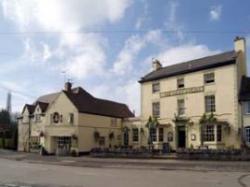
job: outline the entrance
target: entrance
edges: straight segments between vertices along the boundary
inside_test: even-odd
[[[71,144],[71,137],[56,137],[56,154],[58,155],[65,156],[70,154]]]
[[[178,127],[177,131],[178,133],[178,148],[185,148],[186,146],[186,133],[185,126],[181,126],[183,127]]]

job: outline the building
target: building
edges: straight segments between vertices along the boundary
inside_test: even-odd
[[[38,150],[41,145],[50,154],[58,154],[63,155],[71,153],[73,151],[77,153],[84,153],[88,152],[95,147],[110,147],[122,145],[121,133],[122,119],[135,116],[134,115],[125,104],[118,103],[111,101],[96,98],[80,87],[73,88],[71,83],[67,82],[65,85],[65,89],[57,93],[42,96],[36,100],[34,104],[30,105],[26,104],[23,109],[22,114],[19,118],[19,127],[18,150],[21,151],[27,151]]]
[[[234,41],[234,50],[215,55],[189,61],[165,67],[164,68],[158,60],[153,60],[153,71],[142,77],[139,81],[141,85],[141,114],[140,118],[126,119],[124,125],[133,129],[125,136],[128,140],[130,145],[135,147],[142,146],[147,146],[149,142],[149,136],[155,149],[163,149],[164,143],[166,143],[174,150],[181,148],[199,148],[206,147],[214,149],[227,148],[240,148],[244,140],[250,141],[250,79],[246,77],[246,46],[244,38],[237,37]],[[156,122],[155,127],[151,128],[144,127],[148,123],[150,115]],[[247,105],[247,114],[245,111]]]
[[[96,147],[111,147],[120,146],[136,148],[152,148],[160,150],[169,149],[174,150],[188,148],[230,149],[234,148],[238,149],[244,146],[250,146],[250,80],[247,76],[246,65],[246,43],[244,38],[236,37],[234,41],[234,49],[226,52],[169,66],[163,67],[158,60],[153,60],[153,70],[139,80],[141,87],[141,115],[136,118],[126,105],[110,101],[95,98],[80,87],[72,89],[70,83],[66,83],[64,91],[40,97],[34,104],[24,106],[19,122],[19,150],[25,150],[42,146],[50,153],[66,154],[72,151],[79,152],[87,152]]]

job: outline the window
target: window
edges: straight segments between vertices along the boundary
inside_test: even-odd
[[[41,121],[40,114],[35,114],[35,122],[40,122]]]
[[[246,127],[245,130],[245,134],[246,142],[249,143],[250,143],[250,127]]]
[[[211,141],[215,141],[214,126],[215,125],[206,125],[204,128],[204,138],[203,136],[204,140],[204,141],[211,142]]]
[[[217,141],[220,142],[222,141],[222,126],[221,125],[217,125]]]
[[[160,115],[160,103],[158,102],[156,102],[152,104],[152,109],[153,117],[159,117]]]
[[[178,99],[177,102],[178,115],[184,115],[185,113],[185,106],[184,99]]]
[[[153,93],[161,91],[160,90],[160,83],[158,82],[154,82],[152,85],[152,91]]]
[[[101,136],[99,139],[99,144],[100,146],[104,146],[105,144],[105,137]]]
[[[156,128],[150,128],[150,133],[151,141],[154,142],[157,140],[156,137]]]
[[[133,135],[132,133],[133,142],[138,142],[139,140],[139,133],[138,128],[133,128],[132,131]]]
[[[159,128],[159,142],[163,142],[164,140],[164,128]]]
[[[204,84],[207,84],[215,82],[214,73],[208,73],[204,74]]]
[[[245,103],[245,112],[246,114],[250,114],[250,101],[249,101]]]
[[[180,88],[184,88],[185,87],[184,84],[184,78],[178,78],[177,81],[177,88],[179,89]]]
[[[74,115],[75,114],[71,113],[69,115],[69,123],[72,124],[74,123]]]
[[[213,95],[208,95],[210,96],[205,96],[205,110],[207,113],[210,112],[215,112],[216,111],[215,107],[216,109],[215,102],[215,96]]]

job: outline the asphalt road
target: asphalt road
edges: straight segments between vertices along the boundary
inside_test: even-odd
[[[19,161],[4,159],[0,158],[0,186],[9,186],[13,187],[18,186],[39,186],[64,187],[68,186],[72,187],[76,186],[89,187],[97,187],[101,186],[116,187],[187,187],[191,186],[194,187],[246,187],[250,187],[250,172],[248,173],[244,171],[240,172],[200,170],[202,171],[197,170],[193,171],[160,169],[141,169],[137,168],[131,169],[119,167],[115,168],[98,168],[65,166],[44,164],[30,163],[23,161]]]

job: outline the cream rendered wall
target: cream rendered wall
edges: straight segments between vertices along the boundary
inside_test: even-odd
[[[55,137],[60,136],[70,136],[70,138],[73,134],[77,133],[78,117],[78,112],[76,108],[68,98],[62,91],[57,98],[50,104],[47,110],[44,123],[45,123],[45,146],[46,150],[50,153],[54,153],[56,148],[55,143]],[[60,115],[63,115],[63,121],[56,124],[51,122],[50,116],[57,111]],[[72,124],[69,123],[69,116],[70,112],[74,114],[74,123]]]
[[[79,151],[82,152],[89,152],[92,148],[97,147],[99,147],[99,143],[95,142],[94,135],[94,131],[98,131],[100,135],[101,136],[105,137],[105,146],[103,147],[109,147],[110,143],[112,147],[116,145],[121,145],[121,128],[122,128],[121,124],[121,120],[122,119],[105,116],[95,115],[93,114],[79,113],[78,127],[78,137]],[[114,134],[114,138],[111,142],[109,139],[109,135],[112,131]],[[117,122],[116,124],[112,123],[112,119],[113,121],[115,118]]]
[[[165,78],[160,80],[160,92],[173,91],[177,89],[177,77],[184,77],[185,88],[204,86],[203,77],[204,73],[211,72],[215,73],[215,84],[206,85],[203,92],[182,95],[160,98],[160,93],[152,93],[152,82],[141,83],[142,96],[141,100],[142,110],[142,121],[147,121],[148,117],[152,114],[152,102],[160,101],[160,115],[159,122],[162,124],[166,124],[170,123],[172,126],[166,129],[171,129],[175,132],[175,125],[172,121],[177,110],[177,99],[181,98],[185,99],[185,109],[186,107],[185,115],[190,118],[194,123],[194,125],[186,127],[191,129],[187,135],[187,146],[200,146],[200,135],[198,123],[200,117],[204,114],[205,110],[205,103],[204,99],[205,95],[215,94],[216,100],[216,117],[221,120],[225,120],[229,122],[232,128],[230,135],[224,135],[224,142],[226,146],[232,146],[239,147],[239,143],[238,130],[239,126],[237,117],[238,97],[236,97],[238,93],[235,81],[236,73],[236,65],[228,65],[226,66],[220,67],[208,70],[191,73],[176,77]],[[196,141],[190,141],[191,133],[194,133],[196,136]],[[175,138],[171,145],[175,149]]]

